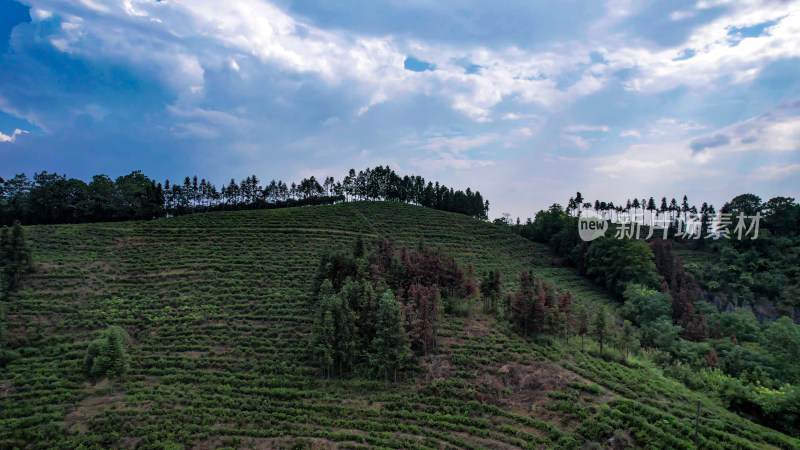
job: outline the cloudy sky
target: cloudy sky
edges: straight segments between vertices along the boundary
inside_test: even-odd
[[[99,172],[116,177],[138,168],[161,181],[196,173],[217,183],[254,174],[263,179],[296,180],[307,175],[342,177],[348,169],[387,164],[401,173],[416,173],[461,189],[471,185],[490,200],[492,218],[506,212],[525,218],[554,202],[563,203],[579,189],[587,198],[619,201],[631,197],[668,196],[720,204],[738,193],[753,192],[765,198],[781,194],[800,198],[800,2],[751,0],[651,1],[606,0],[510,1],[356,1],[343,6],[324,0],[163,0],[0,0],[0,176],[48,170],[86,179]]]

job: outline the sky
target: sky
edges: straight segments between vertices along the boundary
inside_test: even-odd
[[[690,203],[710,202],[719,206],[737,194],[751,192],[765,199],[780,195],[800,197],[800,1],[733,0],[669,1],[615,0],[433,1],[213,0],[0,0],[0,177],[45,170],[87,180],[99,172],[115,177],[139,170],[160,181],[196,174],[218,184],[254,174],[262,180],[333,176],[339,181],[349,170],[387,164],[401,174],[418,174],[458,189],[473,188],[490,200],[490,218],[506,213],[523,219],[556,202],[564,204],[579,190],[585,198],[619,202],[632,197],[689,197]]]

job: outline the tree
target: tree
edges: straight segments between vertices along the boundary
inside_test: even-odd
[[[84,357],[83,368],[88,379],[95,382],[107,377],[111,382],[111,391],[113,395],[114,382],[123,379],[130,367],[130,359],[125,350],[125,346],[130,337],[125,330],[117,326],[112,326],[101,333],[100,337],[91,342]]]
[[[652,227],[653,223],[653,212],[657,209],[655,201],[653,197],[650,197],[648,201],[647,200],[647,205],[646,209],[650,212],[650,217],[651,219],[650,224]]]
[[[403,315],[398,303],[391,291],[387,290],[381,297],[378,306],[377,329],[368,352],[368,360],[373,369],[384,373],[384,379],[388,382],[389,371],[393,371],[395,383],[397,379],[397,370],[410,355],[410,350],[406,334],[403,328]]]
[[[624,354],[626,360],[627,360],[629,351],[639,346],[639,333],[631,322],[627,320],[624,320],[622,329],[619,335],[619,342]]]
[[[13,289],[18,285],[20,275],[32,271],[32,256],[25,240],[24,231],[18,220],[9,231],[9,227],[3,227],[0,233],[0,267],[8,284],[8,289]]]
[[[115,208],[116,216],[121,219],[151,219],[159,215],[163,206],[163,198],[158,198],[156,184],[140,171],[135,171],[130,174],[117,178],[115,182]],[[185,187],[191,201],[195,197],[188,176],[185,181]]]
[[[800,205],[796,204],[794,198],[788,197],[775,197],[764,203],[763,207],[765,215],[765,221],[768,228],[775,234],[785,236],[796,235],[800,226]]]
[[[634,284],[630,284],[626,289],[623,296],[625,300],[622,310],[622,316],[644,329],[654,322],[661,319],[670,319],[671,315],[671,300],[669,295],[641,285]]]
[[[495,310],[497,303],[501,296],[501,283],[499,270],[495,269],[494,271],[487,271],[481,283],[480,288],[485,310],[490,311]]]
[[[664,317],[651,323],[649,327],[643,329],[642,338],[642,342],[647,346],[654,347],[666,352],[671,353],[679,341],[679,336],[683,328],[673,324],[669,318]]]
[[[0,368],[4,368],[10,358],[9,352],[6,349],[5,335],[6,325],[6,319],[4,311],[1,302],[0,305]],[[4,294],[5,288],[3,285],[6,281],[2,278],[2,274],[0,274],[0,301],[4,300],[5,292]]]
[[[435,348],[435,338],[438,319],[440,300],[440,294],[435,285],[427,286],[418,283],[410,286],[403,302],[406,318],[405,323],[411,345],[426,354],[429,348]]]
[[[317,361],[321,369],[326,376],[330,377],[334,361],[335,331],[335,327],[332,306],[334,302],[330,297],[334,295],[333,290],[333,286],[330,280],[326,278],[319,289],[319,295],[315,311],[315,318],[310,337],[310,344],[312,351],[313,359]]]
[[[779,368],[782,377],[794,383],[800,382],[800,326],[794,324],[789,317],[783,316],[772,324],[766,331],[762,340],[764,347],[768,349],[771,357],[775,362],[774,367]]]
[[[581,339],[581,350],[585,349],[584,348],[584,337],[590,330],[590,312],[586,306],[581,303],[576,306],[576,323],[577,333]]]
[[[723,205],[721,212],[735,215],[741,212],[746,216],[754,216],[763,210],[761,198],[753,194],[743,194],[735,197],[729,202]]]
[[[600,347],[600,354],[603,355],[604,339],[610,335],[608,311],[606,305],[601,305],[596,312],[593,323],[593,332],[599,343]]]
[[[616,294],[622,294],[628,283],[636,283],[654,286],[660,284],[655,273],[656,269],[652,249],[642,240],[601,238],[591,243],[585,259],[587,274],[595,280]]]
[[[326,303],[326,307],[332,314],[334,326],[334,345],[333,350],[334,362],[339,368],[339,376],[344,375],[344,370],[351,368],[356,361],[358,349],[357,342],[359,331],[357,325],[358,316],[353,310],[353,303],[361,302],[362,292],[361,288],[362,284],[358,281],[349,278],[344,281],[341,292],[337,295],[331,295]]]
[[[747,308],[738,308],[730,313],[720,315],[720,324],[724,334],[728,337],[734,337],[739,341],[756,342],[760,342],[762,338],[761,328],[753,312]]]
[[[719,364],[718,357],[716,350],[712,348],[709,354],[706,355],[705,358],[708,365],[713,369]]]
[[[681,207],[681,211],[683,212],[684,216],[684,221],[687,221],[687,214],[690,208],[689,209],[688,199],[687,195],[684,195],[682,200]]]

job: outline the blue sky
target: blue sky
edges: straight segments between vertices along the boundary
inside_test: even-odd
[[[254,174],[263,179],[297,180],[307,175],[342,177],[348,169],[387,164],[402,173],[417,173],[458,188],[473,187],[490,199],[492,218],[507,212],[525,218],[554,202],[563,203],[579,189],[586,198],[619,201],[632,197],[667,196],[719,204],[742,192],[800,197],[800,2],[751,0],[643,1],[440,1],[331,2],[327,1],[95,0],[0,0],[0,176],[48,170],[86,179],[100,172],[116,177],[138,168],[161,181],[196,173],[217,183]]]

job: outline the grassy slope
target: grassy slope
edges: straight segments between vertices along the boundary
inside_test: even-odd
[[[300,443],[400,447],[551,447],[557,444],[579,446],[584,439],[606,442],[615,432],[643,446],[692,448],[696,400],[704,403],[700,429],[703,445],[732,448],[800,446],[800,442],[737,417],[645,366],[631,367],[604,361],[579,350],[579,344],[532,345],[483,314],[470,319],[446,318],[439,331],[440,353],[423,359],[421,372],[389,387],[381,382],[319,380],[306,357],[306,339],[310,325],[309,288],[320,250],[327,245],[346,247],[357,234],[384,235],[411,246],[421,242],[441,244],[464,264],[472,261],[478,273],[500,266],[507,281],[528,266],[587,301],[611,301],[568,269],[552,268],[547,250],[494,226],[457,215],[402,204],[356,203],[319,207],[207,214],[148,222],[28,227],[39,268],[5,307],[9,317],[9,333],[22,356],[0,374],[0,448],[27,443],[40,447],[72,447],[81,442],[114,447],[172,442],[205,447],[225,445],[271,447]],[[89,386],[79,371],[84,349],[95,331],[111,324],[120,324],[132,332],[132,370],[128,380],[112,394],[106,385]]]

